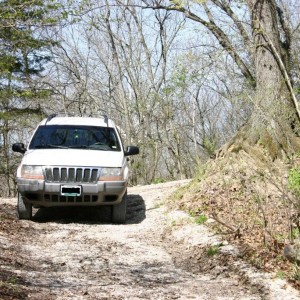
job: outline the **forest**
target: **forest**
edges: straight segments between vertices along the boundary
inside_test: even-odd
[[[193,177],[207,160],[215,156],[218,149],[236,135],[243,125],[253,123],[259,132],[261,127],[272,127],[265,135],[284,133],[272,120],[282,114],[282,109],[273,104],[281,102],[277,93],[281,94],[296,113],[291,119],[287,111],[286,117],[295,129],[299,111],[296,107],[299,88],[299,3],[295,1],[228,1],[224,0],[202,1],[42,1],[35,0],[17,1],[1,0],[0,49],[1,161],[0,170],[2,195],[13,196],[16,191],[14,179],[16,167],[21,158],[11,153],[11,145],[17,141],[27,142],[33,129],[42,118],[53,113],[76,115],[109,115],[127,133],[123,144],[137,144],[141,149],[141,155],[131,163],[132,173],[132,184],[152,183]],[[257,48],[262,39],[266,44],[276,66],[262,69],[263,59],[271,59],[259,57],[261,49]],[[273,156],[277,156],[279,150],[274,145],[269,147]],[[252,11],[262,19],[255,26]],[[268,25],[272,26],[260,35],[255,33]],[[290,139],[286,143],[279,140],[279,144],[294,147]],[[273,87],[280,81],[283,86]],[[257,100],[258,90],[260,98],[266,101]]]
[[[81,116],[109,115],[124,131],[124,145],[139,145],[140,155],[130,161],[131,172],[130,185],[138,185],[193,178],[190,187],[177,192],[176,206],[203,220],[208,216],[217,222],[216,230],[228,229],[234,240],[238,239],[256,249],[263,245],[258,255],[248,250],[247,255],[257,265],[263,266],[272,253],[274,262],[284,249],[287,258],[300,260],[296,250],[285,246],[299,237],[300,223],[299,214],[300,178],[300,110],[299,106],[300,82],[300,2],[295,0],[62,0],[0,0],[0,7],[0,178],[1,197],[14,197],[16,193],[15,172],[21,157],[12,153],[11,145],[16,142],[27,143],[32,132],[41,119],[54,113]],[[298,266],[294,278],[300,274]]]

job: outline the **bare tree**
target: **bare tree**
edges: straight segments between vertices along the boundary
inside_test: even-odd
[[[229,146],[236,144],[237,148],[247,148],[259,141],[263,143],[273,158],[295,150],[299,147],[297,138],[299,121],[299,111],[289,75],[290,47],[290,29],[287,25],[283,11],[276,1],[251,0],[247,1],[247,6],[243,9],[248,9],[251,19],[252,39],[248,34],[247,28],[243,24],[235,12],[237,2],[213,0],[209,2],[200,2],[189,1],[185,2],[171,1],[144,1],[147,7],[154,9],[163,9],[169,11],[175,11],[184,15],[189,19],[200,24],[208,29],[222,47],[233,60],[248,83],[256,89],[255,97],[251,100],[253,104],[253,112],[247,124]],[[218,8],[234,24],[236,31],[246,48],[250,48],[246,58],[241,55],[232,38],[225,30],[221,22],[217,23],[214,12]],[[254,71],[251,67],[251,58],[253,56]],[[204,18],[200,11],[205,12],[207,16]]]
[[[245,123],[243,134],[239,134],[227,147],[246,148],[260,140],[267,144],[271,140],[270,150],[276,149],[272,156],[280,155],[281,151],[272,145],[276,142],[279,146],[278,135],[271,134],[275,130],[270,124],[277,119],[272,99],[278,94],[285,95],[286,103],[294,104],[285,77],[281,77],[286,92],[263,89],[261,81],[257,82],[258,70],[258,51],[255,42],[259,46],[263,40],[253,39],[252,31],[254,27],[249,6],[233,1],[180,2],[174,1],[107,1],[83,2],[73,24],[60,30],[60,39],[64,41],[53,53],[56,58],[49,75],[52,80],[47,80],[55,91],[49,106],[49,110],[62,110],[79,114],[90,114],[105,113],[115,119],[126,132],[125,144],[134,143],[140,145],[142,154],[132,163],[141,182],[152,182],[155,178],[164,177],[171,179],[191,177],[197,165],[202,163],[209,157]],[[276,11],[277,28],[280,40],[286,30]],[[279,55],[274,61],[285,65],[288,59]],[[275,54],[276,43],[263,45]],[[295,124],[295,113],[293,119],[282,120],[282,124]],[[292,110],[286,111],[285,118],[290,118]],[[199,30],[200,25],[201,35],[195,35],[195,30]],[[281,75],[284,69],[277,63]],[[189,40],[185,37],[193,34],[194,38]],[[268,106],[264,101],[265,97],[270,100]],[[291,73],[286,66],[286,75]],[[264,94],[260,94],[259,90],[263,90]],[[270,36],[264,32],[264,37]],[[264,134],[260,129],[266,129]]]

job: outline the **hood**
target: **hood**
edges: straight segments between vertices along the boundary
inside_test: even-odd
[[[104,167],[122,167],[124,160],[124,153],[121,151],[116,152],[112,151],[88,150],[86,149],[40,149],[36,150],[28,150],[23,157],[22,164],[31,165],[40,165],[69,166]]]

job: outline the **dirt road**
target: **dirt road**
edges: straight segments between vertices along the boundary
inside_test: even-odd
[[[230,261],[221,265],[211,257],[203,254],[195,240],[197,236],[191,228],[200,228],[186,223],[179,212],[168,214],[162,201],[184,181],[163,184],[130,188],[128,192],[128,220],[125,225],[114,225],[109,223],[107,209],[41,209],[35,212],[34,221],[17,221],[15,215],[15,199],[1,199],[2,219],[5,210],[7,220],[0,232],[0,243],[1,259],[0,274],[6,278],[6,291],[10,290],[8,285],[18,286],[21,290],[13,296],[0,292],[0,299],[162,299],[279,299],[283,294],[285,299],[298,299],[298,293],[284,286],[282,290],[288,294],[273,293],[259,282],[242,282],[241,275],[230,268]],[[200,232],[200,239],[205,238],[206,232]]]

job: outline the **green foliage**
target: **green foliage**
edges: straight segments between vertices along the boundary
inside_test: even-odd
[[[20,282],[19,278],[15,276],[11,276],[11,277],[7,279],[7,282],[11,284],[19,284]]]
[[[293,276],[291,276],[293,280],[300,281],[300,267],[296,264],[293,265],[292,275]]]
[[[286,273],[284,271],[280,270],[276,273],[276,277],[280,279],[286,279],[287,277]]]
[[[208,219],[209,218],[205,215],[201,214],[199,214],[199,212],[190,211],[189,214],[190,216],[194,218],[195,223],[199,225],[204,224]]]
[[[288,182],[289,189],[294,192],[297,196],[300,196],[300,170],[298,168],[294,168],[289,171]]]
[[[216,148],[216,141],[212,139],[206,138],[205,137],[203,144],[204,144],[204,148],[205,148],[209,155],[211,155],[215,152]]]
[[[169,197],[170,200],[175,201],[182,199],[185,193],[190,190],[191,186],[191,182],[189,183],[181,186],[170,196]]]
[[[166,182],[166,180],[162,178],[155,178],[152,182],[153,184],[157,184]]]
[[[214,256],[219,253],[219,249],[221,245],[215,245],[210,247],[209,247],[207,251],[207,256],[211,257]]]
[[[296,239],[299,238],[300,234],[298,228],[292,228],[291,233],[291,237],[292,239]]]
[[[202,181],[205,177],[206,171],[206,167],[205,165],[201,165],[199,164],[196,171],[195,175],[192,182],[191,183],[191,187],[193,187],[194,185],[195,188],[198,187],[198,183]]]
[[[0,2],[1,19],[0,20],[0,39],[1,43],[0,50],[0,78],[19,79],[24,76],[35,74],[43,70],[43,65],[51,58],[46,54],[48,47],[52,46],[56,43],[50,39],[44,38],[42,32],[44,26],[55,25],[58,21],[59,15],[56,11],[61,7],[55,1],[49,0],[45,2],[37,0],[5,0]],[[56,14],[53,13],[55,10]]]
[[[50,59],[50,55],[49,48],[56,44],[56,41],[46,37],[44,33],[44,27],[48,29],[60,21],[62,5],[53,0],[42,1],[40,0],[2,0],[0,4],[1,17],[0,22],[0,110],[2,115],[7,119],[6,113],[13,115],[21,113],[27,114],[40,113],[41,109],[37,109],[39,99],[48,97],[51,91],[36,87],[35,81],[43,70]],[[32,102],[28,105],[28,100],[37,100]],[[30,106],[34,106],[33,111]]]
[[[199,225],[203,224],[208,220],[207,216],[203,215],[198,215],[200,216],[195,217],[195,220],[196,224],[200,224]]]
[[[13,184],[9,179],[15,171],[16,161],[12,155],[10,150],[11,144],[17,137],[16,132],[21,131],[32,119],[36,117],[40,118],[43,113],[40,102],[50,95],[51,91],[41,87],[40,81],[40,77],[51,57],[49,49],[53,46],[57,44],[57,42],[47,37],[45,28],[49,32],[52,26],[60,22],[62,6],[54,0],[2,0],[0,3],[0,63],[0,142],[1,146],[0,159],[0,174],[7,178],[6,188],[10,197]]]

